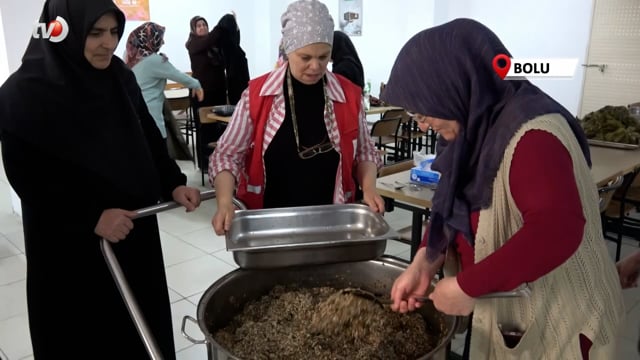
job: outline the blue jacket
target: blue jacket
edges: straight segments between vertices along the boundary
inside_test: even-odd
[[[163,137],[167,137],[163,114],[163,106],[165,99],[164,91],[168,79],[184,85],[189,88],[193,89],[197,89],[201,88],[200,82],[174,67],[169,61],[165,61],[162,56],[156,53],[149,56],[143,59],[132,68],[138,84],[142,91],[143,96],[150,113],[154,119]]]

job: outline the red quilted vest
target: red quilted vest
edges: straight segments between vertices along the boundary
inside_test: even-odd
[[[240,178],[236,196],[250,209],[263,209],[264,183],[263,144],[264,132],[274,96],[260,96],[261,89],[269,74],[266,74],[250,81],[249,85],[250,103],[250,117],[254,125],[253,148],[247,153],[246,162],[247,175]],[[334,110],[340,136],[341,157],[342,165],[342,183],[346,202],[353,202],[355,197],[355,183],[353,175],[354,145],[357,141],[358,136],[359,116],[362,90],[345,78],[335,73],[345,94],[346,99],[345,103],[333,102]]]

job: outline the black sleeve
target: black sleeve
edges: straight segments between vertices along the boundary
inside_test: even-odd
[[[110,187],[101,178],[89,170],[71,162],[53,156],[51,151],[33,145],[10,133],[4,131],[1,144],[4,167],[10,184],[20,198],[23,203],[33,207],[50,208],[50,217],[60,217],[63,222],[72,224],[80,231],[86,231],[92,233],[104,208],[116,207],[112,198],[108,200],[101,189],[106,189]]]
[[[338,64],[334,63],[331,71],[334,73],[339,74],[345,77],[355,84],[362,88],[364,84],[363,76],[357,66],[353,63],[349,61],[343,61]]]

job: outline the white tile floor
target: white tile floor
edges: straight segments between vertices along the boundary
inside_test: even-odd
[[[181,208],[164,212],[158,215],[165,257],[168,285],[170,289],[177,355],[179,360],[207,360],[206,345],[193,344],[181,335],[180,329],[184,315],[196,316],[197,304],[205,290],[220,277],[237,267],[229,253],[225,249],[224,239],[214,235],[209,222],[215,209],[215,201],[208,200],[195,212],[187,215]],[[5,360],[33,359],[28,330],[25,290],[25,260],[21,220],[12,210],[10,198],[10,189],[2,166],[0,166],[0,359]],[[618,359],[638,359],[636,344],[640,322],[640,289],[625,291],[625,301],[628,315],[624,333],[619,339]],[[406,227],[410,222],[410,213],[397,209],[385,216],[391,226],[398,229]],[[189,178],[189,184],[200,188],[200,174],[191,162],[179,162],[182,168]],[[408,246],[391,240],[387,247],[386,253],[406,258],[410,255]],[[204,338],[195,324],[187,323],[187,333],[198,340]],[[629,241],[623,248],[623,255],[633,251],[638,242]],[[458,336],[453,343],[453,350],[460,352],[463,342],[463,336]]]

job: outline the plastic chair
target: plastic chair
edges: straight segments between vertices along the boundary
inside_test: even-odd
[[[383,119],[376,121],[372,126],[370,135],[374,140],[376,145],[382,152],[384,156],[387,150],[394,150],[394,159],[398,159],[401,149],[397,147],[398,141],[398,131],[402,119],[399,117]],[[384,157],[383,163],[386,164],[387,156]]]
[[[192,101],[190,95],[178,98],[166,98],[173,112],[177,113],[175,117],[180,124],[180,129],[185,137],[186,144],[191,146],[192,152],[195,155],[195,136],[196,128],[193,116]]]
[[[616,243],[616,253],[615,260],[618,261],[620,257],[622,241],[622,233],[621,229],[624,218],[619,213],[615,215],[611,211],[607,211],[610,205],[616,191],[622,187],[625,182],[625,177],[621,172],[610,179],[605,185],[598,188],[599,197],[599,208],[601,215],[602,228],[603,232],[603,237]],[[610,235],[609,233],[614,233],[614,235]]]
[[[404,171],[411,169],[414,165],[412,159],[406,160],[399,162],[394,163],[390,165],[382,166],[378,172],[378,177],[381,177]]]
[[[401,155],[405,156],[395,161],[401,160],[404,158],[411,158],[412,151],[418,151],[422,149],[422,146],[427,145],[426,140],[423,144],[423,138],[425,137],[425,133],[420,130],[417,125],[405,110],[389,110],[382,115],[383,119],[400,116],[402,118],[399,130],[398,137],[399,145],[402,149]]]
[[[214,148],[208,145],[212,142],[208,139],[203,139],[202,132],[200,128],[202,126],[200,122],[198,122],[198,130],[196,139],[197,157],[196,163],[200,169],[201,175],[201,183],[204,187],[204,176],[208,171],[208,158]],[[206,118],[207,114],[211,112],[213,106],[207,106],[201,107],[198,110],[199,119]]]

